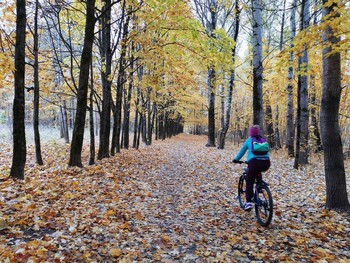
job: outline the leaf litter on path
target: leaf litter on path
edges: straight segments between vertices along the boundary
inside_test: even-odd
[[[82,169],[68,168],[61,164],[68,162],[68,156],[63,155],[56,159],[50,157],[50,164],[42,167],[30,166],[26,172],[26,179],[22,182],[7,180],[0,184],[1,199],[0,224],[0,262],[211,262],[291,261],[308,262],[348,262],[350,258],[350,222],[348,216],[324,210],[325,194],[324,175],[321,162],[316,157],[314,163],[297,171],[293,169],[293,161],[280,151],[272,153],[272,167],[264,176],[269,183],[274,198],[275,212],[271,225],[266,229],[258,225],[253,212],[245,212],[239,208],[236,188],[238,179],[243,167],[230,163],[239,147],[228,144],[225,150],[204,147],[206,137],[182,134],[167,140],[154,142],[152,146],[145,146],[138,150],[131,149]],[[47,151],[43,155],[52,156],[54,152]]]

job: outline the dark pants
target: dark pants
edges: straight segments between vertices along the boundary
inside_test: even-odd
[[[264,172],[268,170],[270,166],[270,161],[269,159],[265,160],[253,159],[248,162],[248,168],[246,182],[246,198],[247,202],[251,202],[251,200],[253,196],[253,188],[255,179],[262,180],[262,176],[261,172]]]

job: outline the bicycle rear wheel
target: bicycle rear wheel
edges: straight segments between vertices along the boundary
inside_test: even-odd
[[[255,203],[255,211],[258,223],[263,227],[267,227],[270,223],[272,219],[273,213],[273,201],[271,192],[267,185],[262,185],[258,187],[258,191],[257,195],[258,197]]]
[[[238,186],[238,198],[240,205],[241,208],[245,208],[244,207],[246,203],[246,198],[245,194],[246,186],[246,178],[245,180],[246,175],[244,174],[240,176]]]

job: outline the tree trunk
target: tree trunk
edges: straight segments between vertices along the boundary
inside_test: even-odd
[[[314,143],[315,143],[314,150],[316,153],[321,151],[322,149],[322,145],[320,135],[318,122],[317,118],[316,103],[316,89],[314,81],[314,76],[311,76],[310,79],[310,89],[311,93],[310,98],[311,105],[310,112],[311,118],[311,122],[313,137],[312,135],[313,139]]]
[[[40,98],[39,93],[40,89],[39,84],[39,72],[38,49],[38,14],[39,4],[38,0],[36,0],[35,5],[35,9],[34,32],[34,110],[33,119],[34,137],[35,145],[36,161],[38,165],[43,165],[43,162],[41,150],[41,145],[39,127],[39,102]]]
[[[105,4],[103,7],[104,14],[101,18],[100,22],[102,29],[100,32],[100,52],[102,61],[105,65],[105,72],[103,69],[101,72],[102,88],[103,89],[102,94],[103,95],[102,102],[102,107],[100,125],[99,147],[98,154],[98,159],[108,158],[109,156],[110,131],[111,125],[111,78],[110,80],[112,55],[111,46],[111,9],[110,5],[112,0],[105,0]]]
[[[263,131],[263,124],[264,120],[263,115],[263,76],[262,53],[262,13],[261,0],[252,0],[253,24],[253,123],[259,125]]]
[[[266,107],[265,122],[266,122],[265,126],[267,140],[270,146],[271,144],[271,146],[275,145],[274,134],[273,124],[272,117],[272,109],[270,104],[267,104]]]
[[[292,64],[294,60],[294,53],[293,48],[294,46],[293,41],[295,37],[296,32],[296,28],[295,17],[297,5],[297,0],[294,0],[292,5],[290,21],[290,32],[291,30],[290,37],[291,41],[290,48],[291,46],[290,57],[290,64],[288,70],[288,76],[287,97],[287,129],[286,133],[287,135],[286,146],[289,157],[293,157],[295,153],[294,148],[295,131],[294,120],[294,114],[293,91],[293,84],[294,77],[293,68]]]
[[[119,69],[117,81],[116,103],[116,107],[114,116],[113,139],[111,153],[113,156],[115,152],[119,153],[121,147],[120,138],[121,130],[122,108],[123,85],[125,84],[125,71],[126,63],[125,59],[126,55],[126,44],[128,33],[128,28],[130,19],[130,15],[126,15],[126,20],[123,27],[123,37],[120,57],[119,60]],[[122,19],[125,19],[125,2],[124,0],[123,8],[123,12]]]
[[[25,97],[24,93],[25,85],[25,50],[26,28],[26,0],[16,0],[16,10],[17,14],[16,21],[16,33],[15,56],[15,86],[13,110],[13,153],[12,164],[10,173],[10,177],[20,179],[24,179],[24,169],[26,161],[26,149],[25,126]]]
[[[63,117],[62,115],[63,125],[63,133],[65,141],[65,143],[69,144],[69,124],[68,120],[67,107],[66,100],[64,100],[63,103],[62,111]]]
[[[276,109],[275,118],[276,121],[274,133],[275,139],[275,143],[274,147],[277,149],[280,149],[281,148],[281,144],[279,128],[279,109],[278,105],[276,105]]]
[[[322,97],[320,117],[322,142],[324,149],[324,158],[326,185],[326,209],[349,210],[350,206],[347,193],[346,184],[346,176],[345,172],[343,150],[340,132],[339,121],[339,107],[341,96],[341,60],[340,53],[336,52],[331,55],[328,54],[333,51],[332,46],[326,46],[323,51],[323,69],[322,74],[323,78],[322,89]],[[337,46],[340,40],[340,36],[335,36],[333,29],[329,26],[326,26],[324,34],[324,42]],[[330,19],[338,18],[340,14],[336,12],[338,5],[335,3],[323,8],[324,17],[331,15]],[[324,0],[323,3],[329,2]]]
[[[231,115],[232,101],[233,90],[235,77],[235,71],[233,68],[230,73],[230,78],[229,83],[227,100],[226,105],[226,110],[224,122],[220,131],[220,133],[218,143],[218,149],[224,149],[225,145],[225,141],[227,132],[229,128],[230,124]],[[233,67],[235,65],[236,45],[238,37],[239,30],[240,16],[240,10],[238,4],[238,0],[236,0],[235,3],[235,29],[233,39],[235,44],[232,50],[232,63]]]
[[[95,164],[95,142],[94,123],[94,113],[93,100],[94,88],[93,71],[93,67],[91,62],[91,68],[90,75],[91,73],[90,82],[90,96],[89,100],[90,100],[89,114],[90,134],[90,156],[89,165],[91,165]]]
[[[309,123],[309,118],[308,95],[308,78],[307,74],[308,68],[308,49],[306,45],[305,46],[302,55],[299,59],[298,88],[298,104],[297,131],[296,152],[296,156],[294,166],[297,169],[299,165],[303,165],[308,163],[308,153],[309,155],[308,143],[309,131],[308,133]],[[301,30],[305,30],[309,27],[310,17],[310,5],[309,0],[302,0],[302,17],[300,27]]]
[[[215,70],[212,68],[208,70],[208,100],[209,104],[208,113],[208,141],[206,145],[208,147],[215,147]]]
[[[83,167],[82,163],[81,158],[84,135],[85,121],[86,115],[88,86],[89,78],[90,64],[92,60],[92,52],[94,37],[94,29],[96,20],[94,14],[95,4],[95,0],[87,0],[86,3],[87,8],[86,13],[86,20],[84,40],[84,44],[82,52],[80,67],[79,80],[79,87],[77,97],[77,110],[76,115],[70,152],[69,166],[74,166]]]

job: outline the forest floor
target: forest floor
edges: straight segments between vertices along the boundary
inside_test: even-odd
[[[82,168],[67,168],[69,146],[58,143],[43,146],[45,166],[39,167],[34,162],[33,148],[29,146],[25,181],[5,180],[9,173],[11,157],[11,148],[2,147],[0,176],[3,180],[0,184],[0,262],[253,262],[350,262],[350,220],[348,215],[325,210],[325,184],[321,156],[313,156],[311,164],[298,170],[293,169],[293,161],[282,151],[272,152],[272,167],[263,177],[269,182],[273,195],[275,210],[273,220],[269,227],[265,228],[258,225],[253,211],[247,212],[240,209],[237,197],[237,181],[244,166],[230,163],[239,147],[228,144],[225,150],[204,147],[207,137],[182,134],[163,141],[154,141],[153,146],[144,146],[139,150],[131,149],[99,162],[95,165]],[[349,162],[346,162],[347,175],[349,180]]]

